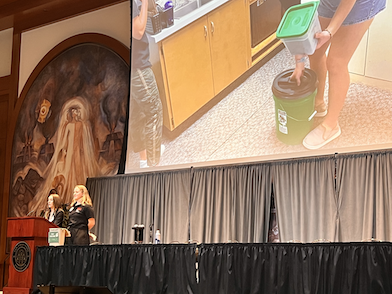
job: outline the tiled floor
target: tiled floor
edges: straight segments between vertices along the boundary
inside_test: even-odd
[[[300,145],[286,145],[277,139],[275,121],[275,108],[271,88],[274,78],[281,72],[294,66],[292,58],[285,48],[279,53],[275,56],[238,87],[174,140],[170,141],[164,138],[164,142],[166,149],[161,160],[160,166],[176,165],[187,163],[191,165],[221,163],[233,161],[263,160],[272,158],[304,156],[302,155],[333,153],[343,150],[358,149],[366,150],[375,148],[376,144],[383,144],[379,147],[392,146],[392,91],[385,90],[352,82],[339,123],[342,129],[342,135],[338,138],[325,146],[320,150],[311,152]],[[129,171],[138,168],[138,154],[129,154],[127,165]],[[319,124],[323,119],[314,119],[314,125]]]

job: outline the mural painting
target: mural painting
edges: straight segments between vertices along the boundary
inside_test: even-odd
[[[119,164],[123,139],[129,88],[129,67],[124,60],[112,51],[98,44],[85,43],[72,47],[63,52],[45,66],[31,86],[26,95],[21,108],[15,130],[12,158],[12,178],[10,198],[10,216],[39,215],[46,208],[49,191],[55,188],[64,203],[71,203],[74,185],[86,183],[86,178],[116,174]]]

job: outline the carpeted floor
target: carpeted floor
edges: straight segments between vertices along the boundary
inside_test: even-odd
[[[275,116],[275,108],[271,88],[274,78],[281,72],[294,66],[293,59],[287,50],[283,49],[243,83],[175,139],[171,141],[164,138],[165,151],[161,159],[161,166],[188,164],[193,166],[220,163],[294,157],[341,152],[363,150],[392,147],[392,91],[382,89],[358,83],[351,84],[339,122],[342,130],[342,135],[319,150],[315,151],[309,151],[301,145],[287,145],[281,142],[276,135]],[[130,153],[127,159],[127,170],[131,171],[139,167],[139,155]],[[314,119],[314,126],[320,123],[322,119]]]

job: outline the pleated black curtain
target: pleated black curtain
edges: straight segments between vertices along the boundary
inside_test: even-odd
[[[270,164],[256,164],[252,165],[225,166],[192,169],[191,195],[190,214],[190,239],[199,242],[207,243],[226,242],[266,242],[268,239],[268,222],[270,214],[271,189],[270,170]]]
[[[163,244],[156,246],[147,244],[139,245],[126,245],[110,245],[82,246],[38,247],[34,270],[34,285],[49,285],[64,286],[75,285],[98,286],[107,286],[112,293],[119,294],[160,293],[195,293],[196,286],[196,270],[195,266],[196,254],[196,246],[184,244],[180,245]]]
[[[292,243],[272,244],[202,244],[199,248],[199,293],[208,294],[234,294],[265,293],[288,294],[312,294],[316,293],[331,294],[349,294],[353,293],[360,294],[383,294],[392,293],[392,283],[390,277],[392,266],[392,249],[390,243],[377,243],[296,244]]]
[[[167,244],[72,246],[39,246],[35,254],[34,277],[34,285],[44,285],[67,286],[72,285],[97,286],[106,286],[115,294],[139,293],[196,294],[247,294],[251,293],[308,294],[318,293],[329,294],[392,294],[392,281],[390,277],[392,270],[392,247],[390,242],[358,242],[360,243],[304,244],[285,243],[223,244]],[[198,263],[196,266],[196,256],[198,256]]]
[[[391,213],[392,205],[392,180],[391,176],[392,168],[392,152],[372,152],[362,154],[342,155],[337,155],[337,187],[339,214],[338,231],[340,241],[369,241],[373,239],[388,241],[392,241]]]
[[[271,169],[274,184],[279,233],[280,241],[285,242],[313,242],[317,240],[328,241],[337,241],[336,234],[336,222],[338,215],[337,203],[334,178],[335,174],[335,159],[333,155],[315,158],[285,161],[272,163]]]

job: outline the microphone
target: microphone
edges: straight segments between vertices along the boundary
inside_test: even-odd
[[[154,226],[153,222],[152,224],[150,224],[149,228],[150,230],[149,232],[150,240],[151,245],[153,242],[153,224]]]
[[[33,210],[29,212],[26,216],[30,216],[34,211],[35,213],[35,210]]]

